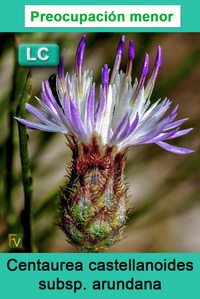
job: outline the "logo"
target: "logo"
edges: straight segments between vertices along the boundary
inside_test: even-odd
[[[59,46],[56,44],[21,44],[18,49],[18,61],[21,66],[57,66],[59,63],[59,55],[60,57],[59,50]]]
[[[9,234],[8,236],[9,244],[9,248],[22,248],[22,234]]]

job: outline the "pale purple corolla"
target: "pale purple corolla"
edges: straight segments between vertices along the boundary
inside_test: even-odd
[[[106,64],[102,70],[102,82],[98,91],[93,79],[93,75],[92,71],[88,70],[83,71],[83,65],[85,44],[86,36],[83,36],[79,43],[76,54],[75,73],[71,75],[68,72],[65,76],[63,58],[61,58],[58,68],[58,74],[55,78],[55,83],[53,87],[49,80],[42,82],[42,90],[41,94],[42,100],[36,97],[37,100],[43,109],[39,109],[27,103],[25,108],[40,120],[43,124],[23,119],[15,118],[30,129],[34,129],[52,132],[59,132],[65,134],[71,133],[76,136],[80,142],[89,143],[91,137],[94,132],[98,134],[100,141],[102,145],[116,145],[120,150],[133,145],[155,143],[165,150],[179,154],[186,154],[194,151],[169,144],[163,141],[176,138],[186,134],[192,130],[192,128],[180,130],[180,126],[187,118],[175,121],[177,114],[178,105],[167,116],[165,115],[171,104],[170,100],[166,98],[163,101],[159,100],[152,104],[150,99],[159,70],[162,63],[162,56],[161,47],[158,45],[154,68],[149,80],[145,83],[147,78],[149,66],[149,57],[146,53],[144,60],[139,79],[135,79],[133,85],[131,76],[135,53],[133,40],[129,42],[128,59],[125,74],[120,68],[121,61],[124,50],[125,40],[125,36],[122,36],[116,54],[114,65],[112,73]]]

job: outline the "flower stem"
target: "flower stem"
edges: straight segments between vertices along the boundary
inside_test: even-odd
[[[19,138],[20,150],[20,154],[22,170],[22,176],[24,191],[24,210],[22,213],[22,223],[24,230],[24,242],[25,252],[32,252],[32,211],[31,207],[33,186],[32,183],[32,179],[29,160],[28,149],[28,144],[26,128],[23,124],[19,123],[18,124]],[[19,105],[17,109],[17,116],[21,118],[26,118],[26,104],[29,99],[31,95],[31,91],[32,87],[31,82],[31,72],[28,72],[23,92],[19,100]]]
[[[13,156],[15,147],[14,144],[14,121],[13,116],[15,112],[15,100],[14,102],[17,86],[17,68],[18,64],[17,59],[17,53],[16,36],[13,36],[12,44],[14,49],[14,68],[12,78],[13,83],[10,96],[8,110],[8,123],[9,131],[8,138],[6,142],[6,181],[5,185],[6,203],[6,213],[7,229],[8,233],[11,233],[13,229],[14,223],[14,214],[11,195],[12,197],[13,175]]]

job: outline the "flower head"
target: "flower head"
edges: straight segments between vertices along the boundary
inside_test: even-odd
[[[177,147],[163,142],[186,134],[193,128],[180,130],[180,126],[187,118],[175,121],[177,114],[178,105],[173,111],[166,116],[165,115],[171,104],[170,100],[166,98],[162,101],[160,99],[151,105],[150,99],[159,70],[162,63],[162,54],[160,45],[158,47],[153,71],[148,81],[146,80],[148,75],[149,65],[149,57],[147,53],[145,56],[139,79],[135,79],[133,85],[131,76],[135,52],[133,40],[129,42],[128,58],[126,72],[120,71],[120,63],[124,52],[125,36],[122,36],[117,49],[114,65],[112,73],[106,64],[102,69],[102,80],[98,93],[93,78],[93,73],[89,70],[83,71],[83,65],[86,35],[81,38],[77,48],[75,68],[76,72],[72,75],[64,73],[64,61],[62,56],[58,68],[58,76],[53,75],[46,81],[42,82],[42,100],[36,98],[43,109],[39,109],[27,103],[26,109],[38,118],[43,124],[17,118],[21,123],[25,124],[27,128],[53,132],[60,132],[66,134],[70,133],[75,135],[79,141],[88,143],[91,137],[94,132],[98,134],[101,140],[102,145],[108,144],[117,146],[119,150],[123,149],[132,145],[154,143],[167,150],[175,153],[182,154],[193,152],[192,150]]]
[[[41,110],[29,104],[26,105],[26,109],[38,118],[43,124],[17,118],[21,123],[25,124],[27,128],[53,132],[60,132],[66,135],[68,144],[72,151],[72,161],[69,167],[65,186],[61,187],[60,198],[60,221],[58,225],[64,232],[69,242],[73,244],[82,252],[101,252],[122,238],[121,236],[130,210],[128,188],[124,178],[124,170],[128,148],[132,145],[154,143],[169,151],[181,154],[189,153],[193,151],[176,147],[164,142],[165,141],[188,133],[192,129],[179,130],[179,126],[187,119],[176,120],[178,105],[166,117],[165,115],[172,102],[166,98],[151,104],[150,99],[159,69],[162,63],[161,47],[158,47],[153,72],[146,84],[149,67],[149,55],[145,55],[140,77],[133,82],[131,76],[135,53],[133,41],[129,42],[128,58],[126,72],[120,71],[120,66],[126,38],[122,36],[117,49],[113,70],[111,72],[107,64],[102,67],[102,81],[98,93],[93,78],[92,70],[83,71],[83,63],[86,37],[82,36],[76,52],[75,74],[64,73],[64,62],[62,56],[58,68],[58,75],[53,75],[46,81],[42,82],[42,100],[36,98],[43,109]]]

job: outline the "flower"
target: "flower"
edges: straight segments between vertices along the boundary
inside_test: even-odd
[[[73,133],[79,141],[88,143],[93,133],[96,132],[100,137],[102,146],[108,144],[117,146],[119,150],[133,145],[155,143],[166,150],[180,154],[186,154],[194,151],[182,148],[163,142],[186,134],[192,130],[192,128],[180,130],[180,126],[187,118],[176,121],[174,121],[177,115],[178,104],[170,114],[164,117],[171,104],[170,100],[166,98],[162,101],[160,99],[151,105],[150,99],[159,70],[162,63],[162,53],[159,45],[157,49],[157,54],[153,71],[151,76],[146,85],[145,83],[149,67],[149,57],[146,53],[139,80],[135,79],[134,85],[131,77],[133,62],[135,54],[133,41],[129,41],[128,59],[126,73],[119,71],[122,57],[124,50],[125,36],[122,36],[116,54],[113,70],[109,77],[110,70],[106,64],[102,70],[102,82],[99,93],[95,101],[95,95],[96,87],[93,81],[93,74],[91,70],[82,71],[83,66],[85,43],[86,36],[83,36],[78,46],[76,56],[76,73],[72,75],[68,73],[64,75],[64,62],[62,57],[58,68],[58,76],[53,75],[46,81],[42,82],[42,100],[35,97],[43,109],[43,111],[27,103],[26,108],[29,112],[36,116],[43,124],[38,123],[23,119],[15,118],[26,126],[27,128],[53,132],[60,132],[64,134]]]
[[[178,105],[166,117],[165,115],[171,104],[170,99],[159,100],[151,105],[150,99],[162,60],[161,48],[158,47],[153,73],[145,85],[149,67],[149,57],[146,53],[139,80],[132,83],[131,75],[135,53],[133,41],[129,41],[128,59],[126,72],[120,71],[120,66],[125,44],[125,36],[122,36],[117,49],[114,66],[111,74],[107,64],[102,67],[102,81],[100,87],[99,94],[96,94],[96,87],[93,81],[93,75],[91,70],[83,71],[83,66],[85,43],[86,36],[83,36],[77,48],[75,68],[76,72],[72,75],[64,73],[64,62],[62,57],[58,67],[58,76],[53,75],[46,81],[42,82],[42,100],[36,98],[43,109],[41,110],[27,103],[25,108],[40,120],[43,124],[38,123],[24,119],[15,118],[29,129],[34,129],[53,132],[60,132],[66,135],[68,145],[72,151],[72,161],[68,169],[68,173],[65,185],[61,187],[60,198],[60,221],[58,225],[63,231],[67,237],[68,241],[78,248],[81,252],[100,252],[121,239],[122,235],[130,209],[129,204],[128,186],[124,178],[124,170],[128,148],[132,145],[154,143],[169,151],[180,154],[186,154],[194,151],[188,149],[177,147],[164,142],[188,133],[191,129],[180,130],[180,126],[187,118],[176,121]]]

